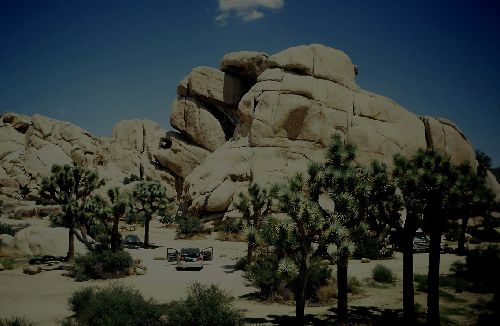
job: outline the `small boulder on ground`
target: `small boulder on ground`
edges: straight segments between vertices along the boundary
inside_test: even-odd
[[[6,270],[5,269],[5,268],[0,262],[0,271]]]
[[[42,270],[40,266],[27,266],[23,268],[23,273],[30,275],[34,275],[40,273]]]

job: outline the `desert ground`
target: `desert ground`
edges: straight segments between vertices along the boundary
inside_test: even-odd
[[[21,267],[0,272],[0,317],[24,316],[38,325],[56,325],[71,314],[66,301],[75,290],[88,286],[103,286],[113,282],[119,282],[138,288],[145,297],[152,297],[160,303],[164,303],[184,297],[187,286],[194,281],[209,284],[218,284],[236,297],[235,304],[245,311],[248,324],[278,324],[290,316],[294,316],[294,304],[283,304],[264,302],[248,299],[248,295],[258,290],[246,284],[242,271],[235,271],[232,267],[237,259],[245,255],[246,242],[230,242],[216,240],[214,233],[201,240],[175,240],[175,229],[164,228],[159,222],[153,222],[150,229],[151,243],[159,247],[155,249],[127,249],[135,259],[139,258],[147,268],[146,275],[136,275],[116,280],[105,280],[77,282],[71,278],[62,276],[62,270],[46,271],[32,276],[24,274]],[[363,281],[362,293],[350,298],[350,307],[372,307],[379,312],[388,309],[402,309],[402,255],[396,252],[394,258],[366,263],[356,260],[350,260],[349,274]],[[200,271],[177,271],[174,263],[158,259],[165,256],[167,247],[179,248],[193,246],[203,248],[214,247],[214,260],[205,263],[204,269]],[[370,285],[368,281],[374,266],[379,263],[391,268],[397,276],[395,285],[377,286]],[[481,298],[468,293],[453,294],[452,302],[443,302],[445,314],[450,305],[469,303],[473,303]],[[414,254],[414,273],[424,275],[427,271],[428,254]],[[306,307],[306,314],[328,317],[335,302],[324,306],[312,305]],[[461,258],[451,254],[442,254],[441,259],[441,273],[448,273],[450,265]],[[416,295],[416,302],[425,308],[426,295],[421,293]],[[465,316],[451,316],[451,321],[462,322],[471,322]],[[48,221],[34,220],[30,223],[48,225]],[[143,236],[143,229],[139,227],[134,233]],[[2,219],[2,222],[14,223],[12,220]]]

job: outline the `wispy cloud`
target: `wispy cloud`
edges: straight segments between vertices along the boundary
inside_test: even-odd
[[[265,13],[262,11],[267,9],[274,10],[281,9],[284,5],[284,0],[218,0],[220,14],[214,18],[221,26],[225,26],[229,17],[234,14],[240,19],[246,22],[257,20],[263,18]]]

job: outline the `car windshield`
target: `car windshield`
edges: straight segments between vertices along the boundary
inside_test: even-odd
[[[185,248],[181,249],[181,255],[185,257],[190,257],[195,258],[199,256],[200,252],[201,251],[197,248]]]
[[[139,241],[139,240],[138,236],[134,235],[127,235],[125,239],[128,241]]]

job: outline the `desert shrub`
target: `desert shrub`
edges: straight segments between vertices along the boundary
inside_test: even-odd
[[[131,183],[135,181],[140,181],[140,177],[134,174],[131,174],[130,177],[125,177],[123,181],[124,186],[125,185]]]
[[[162,318],[164,314],[163,309],[152,299],[147,300],[140,294],[138,290],[118,284],[112,284],[104,288],[100,289],[93,287],[87,287],[79,290],[72,294],[68,301],[70,308],[74,313],[74,318],[79,326],[93,325],[91,326],[110,325],[164,325]]]
[[[384,258],[388,258],[393,256],[393,250],[392,246],[387,246],[385,242],[378,239],[378,238],[371,236],[365,236],[357,242],[354,251],[352,255],[354,259],[358,259],[367,258],[373,260]]]
[[[286,284],[277,273],[279,261],[274,253],[258,254],[254,261],[247,268],[244,276],[251,284],[259,289],[261,294],[264,298],[279,297],[287,297],[279,294],[292,291],[293,284]],[[311,260],[310,272],[307,279],[306,298],[316,300],[317,291],[322,286],[326,285],[331,277],[332,271],[328,264],[318,259]],[[240,262],[243,265],[245,261]]]
[[[36,325],[34,324],[23,317],[12,317],[10,318],[5,318],[1,319],[0,317],[0,326],[32,326]]]
[[[217,235],[216,239],[222,241],[242,242],[246,242],[247,240],[247,238],[245,234],[239,233],[234,233],[218,232]]]
[[[465,277],[466,271],[466,265],[464,262],[458,261],[456,261],[452,263],[450,267],[450,272],[453,273],[454,276],[459,277]]]
[[[10,270],[14,269],[15,265],[15,259],[11,257],[0,257],[0,262],[4,267],[6,270]]]
[[[128,275],[130,270],[133,265],[133,260],[131,256],[128,252],[122,250],[115,252],[108,250],[103,250],[101,251],[91,251],[84,255],[76,257],[75,262],[75,279],[78,281],[86,280],[90,278],[95,279],[104,279],[122,277]]]
[[[348,285],[347,283],[348,292],[353,294],[357,294],[361,292],[362,283],[360,282],[358,278],[354,276],[350,276],[348,279]]]
[[[272,296],[283,284],[283,282],[276,272],[278,269],[278,259],[274,253],[264,253],[257,255],[250,265],[247,265],[247,269],[243,276],[247,280],[254,286],[258,288],[262,296],[267,298]]]
[[[374,281],[382,283],[393,283],[395,279],[395,276],[391,269],[383,265],[379,264],[378,264],[373,268],[372,272],[372,276]]]
[[[159,218],[159,222],[165,225],[166,226],[170,226],[174,224],[175,224],[176,219],[174,214],[165,214]]]
[[[500,273],[500,252],[498,246],[491,246],[470,251],[466,257],[465,272],[466,279],[472,282],[475,290],[482,291],[493,291],[499,286],[498,277]]]
[[[13,236],[15,235],[15,231],[12,227],[11,225],[3,223],[0,222],[0,234],[7,234]]]
[[[241,233],[244,227],[244,224],[242,220],[238,218],[227,218],[215,228],[215,231],[228,233],[232,233],[236,234]]]
[[[378,239],[370,236],[367,236],[362,238],[359,242],[356,243],[355,249],[352,255],[354,259],[358,259],[367,258],[373,260],[380,258],[379,254],[382,246]]]
[[[327,284],[329,279],[331,279],[332,271],[328,264],[324,262],[319,259],[313,259],[311,262],[310,271],[308,275],[306,293],[306,298],[308,299],[312,298],[317,299],[316,295],[319,288]]]
[[[427,275],[421,274],[415,274],[414,277],[414,281],[416,284],[416,290],[423,292],[427,292]]]
[[[330,280],[324,285],[319,288],[316,293],[316,298],[319,303],[326,303],[338,298],[338,289],[336,281],[332,280]]]
[[[199,283],[194,283],[188,289],[188,293],[186,298],[174,303],[167,314],[166,325],[177,326],[189,326],[193,325],[206,326],[236,326],[244,324],[242,312],[233,307],[233,298],[226,292],[222,290],[216,285],[203,285]]]
[[[178,237],[182,237],[191,236],[198,234],[204,233],[205,229],[204,226],[199,218],[195,216],[188,215],[183,217],[178,218],[177,223],[176,233]]]

